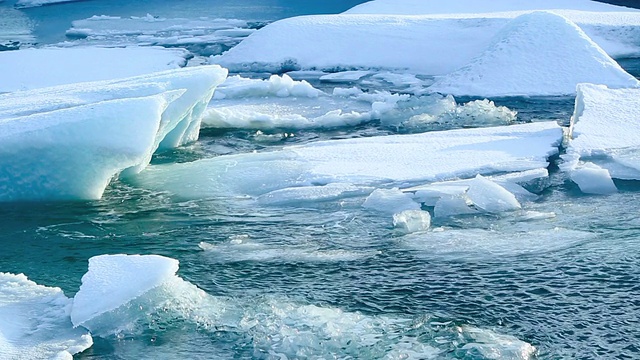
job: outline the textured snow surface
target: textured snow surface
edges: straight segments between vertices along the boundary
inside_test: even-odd
[[[70,316],[74,326],[82,325],[90,328],[90,320],[106,312],[116,309],[148,291],[173,278],[179,267],[178,261],[173,259],[157,255],[101,255],[89,259],[89,270],[82,278],[82,285],[73,300],[73,305]]]
[[[60,359],[71,360],[73,354],[79,353],[91,346],[93,342],[91,337],[85,329],[74,328],[69,316],[72,301],[64,295],[61,289],[42,286],[30,281],[22,274],[17,275],[5,273],[0,273],[0,359],[12,360],[22,359],[39,360]]]
[[[549,12],[533,12],[514,19],[495,36],[492,43],[484,52],[462,68],[437,80],[430,90],[456,95],[497,96],[538,95],[559,95],[574,94],[577,83],[588,82],[608,85],[612,87],[627,87],[638,86],[638,80],[624,70],[576,25],[563,17]],[[562,39],[562,45],[557,44],[557,39]]]
[[[581,162],[591,162],[599,167],[608,171],[612,178],[632,180],[640,180],[640,89],[610,89],[603,85],[579,84],[576,104],[571,126],[571,137],[567,149],[565,170],[571,171],[583,167]],[[587,170],[593,170],[587,174],[596,175],[594,166],[587,166]]]
[[[558,146],[563,136],[561,128],[554,122],[537,123],[477,129],[454,130],[419,134],[323,141],[301,146],[291,146],[275,152],[224,156],[187,163],[151,166],[131,180],[141,185],[155,189],[167,190],[179,196],[190,198],[239,196],[244,195],[259,196],[272,191],[297,186],[321,185],[337,182],[357,185],[394,184],[400,187],[420,181],[434,181],[494,173],[520,171],[543,168],[548,165],[548,157],[558,152]]]
[[[0,190],[0,201],[80,199],[99,199],[110,179],[122,172],[126,175],[140,171],[147,165],[156,149],[172,148],[197,139],[202,115],[216,86],[226,78],[226,70],[216,67],[199,67],[173,70],[121,80],[75,84],[0,95],[0,136],[2,143],[0,150]]]
[[[180,49],[168,49],[157,47],[101,48],[97,47],[80,47],[78,48],[57,48],[25,49],[17,51],[8,51],[0,52],[0,73],[2,77],[0,84],[0,92],[8,92],[20,90],[27,90],[73,83],[116,79],[130,77],[177,68],[184,65],[186,61],[187,51]]]

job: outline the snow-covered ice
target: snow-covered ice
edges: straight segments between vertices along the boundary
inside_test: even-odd
[[[99,199],[110,179],[122,172],[126,175],[140,171],[148,164],[154,151],[178,146],[197,139],[202,114],[212,95],[214,88],[226,78],[226,70],[216,67],[200,67],[173,70],[125,79],[100,82],[82,83],[5,94],[0,96],[0,135],[3,145],[0,149],[0,173],[2,177],[0,201],[71,199]]]
[[[151,166],[130,180],[136,183],[154,189],[167,190],[179,196],[189,198],[251,196],[259,196],[272,191],[291,187],[317,185],[339,182],[370,186],[384,183],[387,187],[412,185],[418,182],[437,181],[470,176],[546,168],[549,156],[556,154],[563,136],[562,129],[554,122],[535,123],[487,128],[444,131],[419,134],[323,141],[297,146],[286,147],[280,151],[223,156],[188,163]]]
[[[93,340],[87,330],[80,328],[74,328],[69,316],[72,300],[66,297],[60,288],[46,287],[35,283],[22,274],[17,275],[5,273],[0,273],[0,358],[10,360],[17,359],[44,360],[54,359],[63,360],[71,360],[73,354],[79,353],[92,346]]]
[[[615,192],[615,187],[610,178],[629,180],[640,180],[640,115],[640,89],[610,89],[603,85],[585,84],[580,84],[577,89],[575,111],[572,117],[570,136],[562,169],[568,172],[573,181],[577,183],[584,192],[593,193],[608,193]]]
[[[83,326],[91,329],[91,320],[105,313],[114,310],[150,290],[173,278],[178,269],[178,260],[155,255],[101,255],[89,259],[89,270],[82,278],[82,285],[73,300],[73,306],[70,314],[71,320],[75,326]]]
[[[457,95],[492,96],[551,95],[560,95],[575,94],[576,84],[585,82],[603,84],[613,87],[629,87],[638,86],[638,80],[624,70],[576,25],[562,16],[548,12],[534,12],[516,18],[504,27],[494,38],[491,45],[465,66],[438,79],[429,89],[443,93]],[[562,39],[562,43],[559,47],[557,39]]]
[[[168,49],[157,47],[135,47],[117,48],[79,47],[77,48],[55,48],[25,49],[18,51],[8,51],[0,52],[0,73],[2,77],[0,84],[0,93],[21,90],[27,90],[73,83],[116,79],[130,77],[177,68],[186,64],[187,51],[180,49]]]

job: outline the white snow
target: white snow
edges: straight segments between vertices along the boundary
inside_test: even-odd
[[[496,35],[487,49],[463,67],[438,79],[430,88],[433,91],[456,95],[498,96],[539,95],[561,95],[574,94],[577,83],[588,82],[608,85],[612,87],[627,87],[638,86],[638,80],[626,72],[576,25],[562,16],[548,12],[535,12],[515,18]],[[557,39],[562,39],[562,45],[557,44]]]
[[[538,0],[534,1],[524,0],[493,0],[484,2],[473,0],[428,1],[422,0],[374,0],[356,6],[344,12],[348,14],[403,14],[408,15],[431,14],[453,14],[460,13],[464,14],[479,13],[544,10],[561,9],[568,9],[603,12],[638,11],[634,9],[601,3],[589,0]]]
[[[187,51],[180,49],[169,49],[153,47],[102,48],[98,47],[79,47],[77,48],[57,48],[25,49],[17,51],[8,51],[0,52],[0,72],[2,76],[0,83],[0,92],[7,92],[40,88],[74,83],[124,78],[130,77],[177,68],[186,64]]]
[[[331,71],[385,69],[406,70],[414,74],[435,75],[445,75],[463,66],[479,55],[491,44],[491,40],[512,19],[535,10],[551,10],[580,26],[584,32],[613,57],[628,57],[640,54],[640,45],[636,42],[640,34],[640,11],[587,1],[537,2],[519,2],[498,1],[496,6],[475,1],[461,1],[443,2],[442,8],[452,7],[444,13],[431,13],[424,7],[436,6],[433,1],[424,1],[419,5],[410,4],[405,7],[400,1],[396,9],[406,8],[409,15],[385,14],[356,14],[324,15],[296,17],[277,21],[257,31],[228,52],[210,59],[211,63],[218,63],[234,71],[264,71],[277,72],[291,70],[322,70]],[[548,46],[562,47],[565,43],[559,33]],[[453,13],[464,9],[470,9],[465,13]]]
[[[51,5],[55,4],[71,2],[78,1],[83,1],[81,0],[18,0],[15,5],[18,8],[39,7],[37,6]]]
[[[226,70],[216,67],[200,67],[174,70],[114,81],[83,83],[11,93],[0,95],[0,137],[3,145],[0,149],[0,172],[2,179],[0,201],[71,199],[99,199],[109,181],[123,171],[123,176],[140,171],[148,164],[154,151],[178,146],[197,139],[202,114],[215,88],[226,76]]]
[[[79,353],[90,347],[93,343],[91,335],[84,329],[74,328],[69,316],[70,308],[72,301],[64,295],[60,288],[45,287],[28,280],[26,276],[22,274],[17,275],[0,272],[0,359],[19,359],[42,360],[57,359],[71,360],[73,354]]]
[[[365,200],[362,207],[366,209],[391,215],[408,210],[420,210],[420,205],[414,201],[410,195],[404,193],[397,188],[391,189],[378,189],[372,192]]]
[[[70,316],[74,326],[87,326],[89,321],[104,313],[114,310],[150,290],[173,278],[178,269],[178,260],[155,255],[101,255],[89,259],[89,270],[82,278],[82,285],[73,300],[73,305]]]
[[[403,187],[417,182],[436,181],[486,174],[521,171],[548,167],[548,157],[556,153],[563,136],[561,128],[554,122],[536,123],[488,128],[444,131],[410,135],[401,135],[314,142],[306,145],[285,147],[282,151],[224,156],[187,163],[151,166],[130,180],[146,187],[168,191],[185,198],[224,197],[245,195],[259,196],[272,191],[297,186],[306,186],[339,182],[369,186],[383,183]]]
[[[566,155],[562,158],[567,162],[562,168],[569,172],[583,167],[582,162],[590,162],[607,171],[612,178],[631,180],[640,180],[640,114],[640,89],[610,89],[602,85],[580,84],[577,89],[575,112],[572,118],[570,140],[567,148]],[[598,174],[598,178],[608,183],[604,172],[590,166],[591,170],[597,170],[597,172],[589,171],[590,176]],[[583,175],[588,172],[582,171]]]

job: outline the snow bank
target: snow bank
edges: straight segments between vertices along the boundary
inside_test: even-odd
[[[429,88],[434,91],[457,95],[497,96],[540,95],[559,95],[574,94],[577,83],[588,82],[604,84],[614,87],[625,87],[638,86],[638,80],[626,72],[596,44],[575,24],[563,17],[549,12],[535,12],[515,18],[497,34],[488,48],[465,66],[439,79]]]
[[[0,329],[0,359],[31,359],[35,360],[64,359],[71,360],[73,354],[79,353],[90,347],[93,343],[91,335],[84,329],[74,328],[69,317],[69,312],[72,301],[64,295],[61,289],[42,286],[28,280],[26,276],[4,273],[0,273]]]
[[[568,144],[566,153],[563,157],[566,162],[563,167],[585,192],[608,193],[613,191],[608,177],[630,180],[640,180],[640,109],[640,89],[610,89],[602,85],[580,84],[577,89],[575,112],[572,118],[570,140]],[[588,182],[601,184],[596,190],[585,188],[584,176],[590,178]]]
[[[3,145],[0,149],[0,195],[0,201],[70,199],[99,199],[110,179],[124,171],[123,176],[140,171],[147,165],[156,149],[172,148],[197,139],[202,114],[213,93],[215,86],[223,81],[227,71],[216,66],[180,69],[120,80],[66,85],[0,95],[0,137]]]
[[[0,73],[2,77],[0,84],[0,92],[8,92],[20,90],[26,90],[82,82],[116,79],[130,77],[177,68],[186,64],[187,51],[180,49],[168,49],[155,47],[99,48],[97,47],[81,47],[77,48],[59,48],[25,49],[17,51],[8,51],[0,52]]]
[[[178,269],[178,261],[173,259],[155,255],[103,255],[89,258],[89,271],[82,277],[82,284],[73,301],[73,305],[70,316],[74,326],[84,326],[92,319],[106,312],[113,310],[152,289],[160,285],[174,276]]]
[[[317,185],[339,182],[360,185],[392,184],[403,186],[420,181],[434,181],[485,174],[530,170],[548,167],[548,157],[558,152],[557,148],[563,136],[561,128],[554,122],[548,122],[488,128],[456,130],[418,134],[325,141],[299,146],[291,146],[275,152],[224,156],[187,163],[151,166],[130,180],[142,186],[170,191],[179,196],[188,198],[225,197],[244,195],[257,196],[276,190],[290,187]]]
[[[465,14],[499,12],[567,9],[600,12],[639,11],[639,10],[587,0],[538,0],[534,2],[526,0],[493,0],[489,2],[481,2],[473,0],[426,1],[421,0],[374,0],[356,6],[344,12],[346,14],[402,14],[407,15],[432,14]]]
[[[67,46],[85,42],[82,38],[93,44],[118,45],[134,44],[143,45],[181,46],[204,56],[215,55],[234,46],[256,30],[249,29],[246,21],[233,19],[212,19],[204,18],[194,19],[157,17],[149,14],[143,17],[133,16],[129,17],[95,16],[85,19],[73,21],[72,26],[66,33],[67,37],[75,40],[74,42],[61,44]]]

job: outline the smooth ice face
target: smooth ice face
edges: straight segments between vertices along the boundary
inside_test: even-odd
[[[414,201],[410,195],[404,193],[397,188],[391,189],[377,189],[368,196],[362,206],[366,209],[383,213],[391,214],[399,213],[408,210],[420,210],[420,205]]]
[[[437,80],[430,90],[446,94],[483,96],[556,95],[574,94],[578,83],[589,82],[607,85],[611,87],[639,87],[639,81],[626,72],[576,25],[562,16],[548,12],[535,12],[515,18],[494,38],[492,44],[480,55],[461,68]]]
[[[399,213],[393,215],[393,226],[401,231],[406,234],[415,233],[415,232],[424,231],[428,230],[431,224],[431,217],[429,212],[420,210],[406,210]]]
[[[84,329],[73,327],[69,315],[71,300],[64,295],[61,289],[42,286],[31,281],[21,274],[17,275],[0,272],[0,359],[30,359],[37,360],[60,359],[72,359],[72,355],[81,352],[90,347],[93,343],[91,335]]]
[[[570,176],[571,180],[577,184],[580,187],[581,191],[587,194],[599,194],[603,195],[617,192],[617,188],[612,180],[608,170],[602,168],[592,163],[587,162],[571,171]]]
[[[96,47],[81,47],[77,48],[57,48],[25,49],[18,51],[10,51],[0,52],[0,69],[2,69],[2,82],[0,82],[0,93],[41,88],[80,82],[98,81],[131,77],[165,70],[176,69],[186,64],[187,52],[181,49],[169,49],[153,47],[102,48]]]
[[[0,95],[0,136],[3,140],[0,150],[0,173],[3,179],[0,183],[0,201],[37,200],[62,200],[99,199],[110,180],[118,174],[124,176],[141,171],[149,162],[153,153],[158,149],[175,147],[197,139],[202,114],[215,88],[226,76],[226,70],[216,67],[201,67],[168,71],[120,80],[75,84]]]
[[[178,269],[178,261],[176,260],[156,255],[102,255],[89,259],[89,270],[82,278],[82,284],[73,301],[73,305],[70,316],[74,326],[83,326],[90,329],[92,319],[102,314],[115,309],[165,282],[174,276]]]
[[[414,185],[418,182],[430,182],[486,174],[521,171],[548,167],[548,157],[556,153],[563,136],[561,128],[554,122],[547,122],[488,128],[455,130],[417,134],[325,141],[299,146],[286,147],[281,151],[265,153],[224,156],[187,163],[152,166],[130,180],[138,185],[158,190],[167,190],[181,197],[191,198],[253,196],[259,196],[272,191],[291,187],[341,183],[369,186],[385,183],[385,187]]]
[[[640,89],[610,89],[603,85],[581,84],[577,87],[577,93],[575,111],[572,118],[570,140],[567,147],[567,153],[563,158],[566,162],[563,169],[569,172],[580,168],[582,162],[590,162],[607,171],[612,178],[631,180],[640,180],[640,137],[636,134],[640,134]]]
[[[470,183],[469,190],[465,193],[469,199],[475,206],[484,211],[490,213],[497,213],[516,210],[521,208],[520,204],[513,194],[494,182],[480,175],[479,175],[469,182]]]

